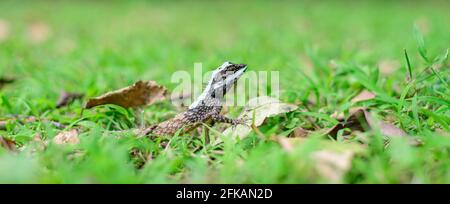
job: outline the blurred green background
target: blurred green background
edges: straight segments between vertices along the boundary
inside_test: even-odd
[[[414,24],[423,33],[429,55],[434,57],[450,46],[450,2],[444,1],[206,1],[0,1],[0,75],[15,78],[16,82],[1,89],[0,115],[5,118],[14,115],[46,117],[69,123],[75,123],[83,103],[78,102],[70,109],[51,111],[61,89],[81,92],[90,97],[131,84],[137,80],[155,80],[171,89],[177,85],[170,82],[171,74],[179,69],[193,72],[193,64],[200,61],[210,71],[226,60],[248,64],[251,70],[280,70],[282,100],[295,104],[315,96],[323,99],[310,111],[320,114],[330,114],[337,110],[346,110],[348,99],[366,86],[364,80],[345,71],[359,69],[367,73],[379,68],[381,75],[375,83],[378,91],[399,99],[407,74],[403,49],[408,50],[415,73],[423,69],[424,65],[420,58],[413,30]],[[0,134],[16,140],[24,150],[16,155],[0,149],[0,182],[74,183],[97,182],[104,183],[215,182],[285,183],[328,182],[322,178],[314,176],[308,163],[294,164],[317,145],[312,141],[296,155],[287,155],[276,145],[269,142],[256,142],[256,136],[235,146],[225,144],[218,154],[213,147],[200,152],[194,151],[189,140],[181,138],[170,153],[159,146],[159,141],[138,140],[130,136],[118,141],[106,136],[102,130],[130,126],[130,111],[112,107],[88,111],[87,118],[79,124],[89,129],[81,135],[81,143],[73,147],[50,147],[44,152],[30,153],[32,137],[39,132],[45,138],[51,138],[58,133],[55,128],[40,122],[23,125],[17,123]],[[428,145],[418,150],[398,142],[398,152],[379,152],[376,148],[369,150],[371,156],[357,159],[343,183],[371,183],[450,182],[449,142],[434,131],[443,128],[423,119],[417,127],[411,111],[397,110],[397,118],[411,135],[426,136],[433,139]],[[136,169],[127,152],[136,147],[154,156],[153,161],[142,169]],[[165,104],[147,108],[147,119],[151,124],[177,111]],[[305,125],[292,114],[286,122],[282,117],[272,120],[261,129],[269,134],[276,134],[281,131],[278,125],[291,122],[298,126]],[[393,109],[387,102],[372,104],[381,111]],[[68,160],[67,156],[80,149],[83,156]],[[330,126],[330,122],[319,117],[317,122],[321,127]],[[449,119],[447,108],[436,112],[442,114],[443,120]],[[304,79],[305,74],[315,81],[315,85]],[[400,158],[391,155],[403,154]]]

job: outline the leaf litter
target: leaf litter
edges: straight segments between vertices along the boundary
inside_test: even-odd
[[[319,149],[312,151],[310,155],[310,159],[314,162],[314,167],[318,174],[323,178],[332,183],[341,183],[343,177],[349,169],[350,170],[353,158],[357,155],[364,155],[366,151],[365,147],[361,144],[346,142],[338,142],[320,139],[318,145]],[[275,140],[282,148],[282,149],[289,153],[293,153],[297,147],[299,147],[304,144],[311,139],[307,138],[290,138],[278,136],[271,139]]]
[[[56,144],[60,145],[65,144],[78,144],[80,141],[78,137],[78,133],[79,134],[77,129],[70,129],[72,130],[64,131],[63,131],[59,133],[53,138],[53,142]]]
[[[357,102],[364,101],[372,99],[374,99],[376,96],[377,95],[372,92],[365,90],[364,90],[361,92],[356,96],[352,99],[351,98],[351,102],[355,103]]]
[[[226,129],[223,133],[225,135],[230,135],[234,138],[239,138],[241,139],[245,137],[252,131],[252,127],[258,127],[263,124],[266,118],[272,117],[280,114],[290,112],[296,110],[298,106],[291,104],[284,103],[276,99],[266,96],[263,96],[251,99],[247,104],[238,119],[242,119],[246,120],[245,125],[238,125],[235,127],[230,127]]]
[[[109,92],[100,96],[93,98],[88,100],[85,106],[87,109],[98,106],[108,104],[113,104],[121,106],[125,108],[133,107],[134,108],[146,106],[150,105],[161,100],[165,99],[166,92],[166,88],[158,84],[154,81],[138,81],[132,85],[115,91]]]

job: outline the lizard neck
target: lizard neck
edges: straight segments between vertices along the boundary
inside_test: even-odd
[[[210,107],[217,106],[221,106],[223,105],[224,97],[212,97],[213,93],[211,93],[206,91],[202,93],[189,107],[190,110],[195,109],[199,107],[212,106]]]
[[[199,97],[189,106],[189,110],[195,109],[199,107],[210,106],[222,106],[223,104],[225,95],[229,88],[230,87],[226,88],[227,86],[219,91],[217,91],[213,85],[213,79],[211,78],[207,85],[207,86]]]

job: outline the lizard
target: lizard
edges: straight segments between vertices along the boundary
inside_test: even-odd
[[[238,124],[244,124],[244,120],[240,119],[235,119],[229,118],[220,114],[225,100],[224,96],[230,89],[235,82],[243,75],[247,68],[247,64],[237,64],[230,62],[225,62],[215,70],[214,70],[206,87],[198,98],[190,105],[186,111],[178,114],[172,118],[147,128],[143,132],[144,135],[151,135],[168,136],[173,135],[178,132],[181,134],[188,132],[198,127],[203,123],[206,123],[210,121],[214,122],[231,124],[234,126]]]

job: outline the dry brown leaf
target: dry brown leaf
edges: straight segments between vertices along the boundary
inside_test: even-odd
[[[356,153],[360,154],[365,152],[365,150],[364,146],[358,143],[346,142],[339,142],[323,139],[322,138],[317,146],[322,150],[323,149],[339,152],[343,152],[349,150]],[[275,136],[270,139],[280,144],[282,148],[288,152],[292,152],[292,151],[295,147],[305,143],[307,141],[312,140],[309,138],[299,138],[301,137],[295,138],[289,137]]]
[[[397,127],[393,125],[383,121],[379,121],[375,120],[369,112],[362,108],[358,108],[353,111],[347,119],[348,120],[343,121],[329,129],[324,134],[328,134],[335,138],[339,130],[346,128],[348,128],[353,131],[364,131],[364,127],[366,126],[371,129],[378,129],[384,135],[389,137],[400,136],[405,136],[407,135],[404,131]]]
[[[73,129],[68,131],[63,131],[59,133],[53,138],[53,142],[60,145],[63,144],[79,144],[78,131],[79,130]]]
[[[60,95],[56,104],[56,108],[60,108],[68,105],[75,101],[75,100],[83,98],[84,94],[78,93],[72,93],[64,91],[61,91]]]
[[[351,168],[352,160],[354,156],[354,152],[350,150],[342,152],[338,152],[327,150],[322,150],[320,151],[314,152],[312,156],[315,162],[315,167],[317,171],[320,175],[328,180],[333,183],[338,183],[342,182],[342,179],[346,172]]]
[[[351,98],[351,102],[355,103],[357,102],[369,100],[375,98],[376,96],[375,94],[369,91],[365,90],[364,90],[361,92],[356,96],[352,99]]]
[[[51,33],[51,29],[50,28],[46,23],[42,22],[34,22],[29,25],[28,24],[27,36],[30,42],[35,43],[41,43],[47,40],[49,37]]]
[[[322,177],[333,183],[337,183],[341,182],[342,178],[345,174],[351,167],[351,163],[354,155],[360,154],[364,154],[366,150],[364,146],[360,144],[354,143],[342,142],[338,142],[327,140],[320,140],[317,146],[319,149],[312,152],[311,157],[318,174]],[[291,153],[293,152],[295,148],[311,139],[306,138],[297,138],[275,137],[274,140],[280,144],[280,145],[286,152]]]
[[[235,138],[238,137],[242,139],[248,135],[252,130],[251,126],[253,125],[256,127],[262,125],[265,119],[279,114],[290,112],[298,108],[298,106],[291,104],[283,103],[276,99],[267,96],[264,96],[252,99],[251,99],[246,106],[244,110],[238,118],[247,119],[247,125],[238,125],[235,127],[230,127],[226,129],[223,133],[225,135],[230,135]],[[250,124],[252,123],[252,119],[254,120],[254,124]],[[254,118],[252,117],[254,112]]]
[[[9,28],[9,24],[6,20],[2,19],[0,19],[0,42],[2,42],[6,40],[9,36],[10,29]]]
[[[333,118],[334,118],[340,121],[343,121],[345,118],[345,116],[343,112],[341,112],[335,111],[334,113],[329,116]],[[365,109],[362,107],[351,107],[348,112],[350,116],[354,114],[356,112],[362,109]]]
[[[165,99],[166,88],[162,86],[158,85],[153,81],[138,81],[131,86],[127,87],[111,92],[105,94],[98,97],[89,99],[85,107],[90,108],[100,105],[109,104],[113,104],[121,106],[126,108],[133,107],[139,107],[149,105],[161,100]]]
[[[363,110],[364,115],[367,122],[370,128],[374,129],[375,128],[379,128],[381,133],[386,136],[392,137],[395,136],[407,136],[407,135],[403,130],[399,128],[394,125],[387,123],[383,121],[378,121],[374,119],[370,113],[365,110]]]
[[[2,136],[0,136],[0,146],[1,146],[6,149],[10,151],[16,151],[16,145],[15,141],[12,140]]]
[[[300,127],[297,127],[292,131],[291,136],[294,137],[307,137],[309,133],[309,131],[304,129]]]

